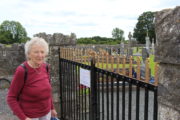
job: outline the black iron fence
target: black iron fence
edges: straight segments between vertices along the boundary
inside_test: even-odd
[[[61,111],[60,115],[62,120],[157,120],[158,109],[157,102],[157,93],[158,87],[152,84],[126,76],[124,76],[119,74],[95,67],[95,60],[92,60],[90,65],[88,65],[70,60],[63,58],[59,58],[60,78],[60,99]],[[90,79],[90,87],[81,84],[81,75],[85,73],[79,72],[82,70],[89,70],[89,76],[87,75]],[[88,79],[87,77],[83,79]]]

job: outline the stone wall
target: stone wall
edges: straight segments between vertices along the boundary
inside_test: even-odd
[[[6,46],[2,44],[0,44],[0,78],[9,78],[14,72],[16,67],[20,64],[25,60],[24,49],[24,44],[14,44],[11,46]]]
[[[180,6],[177,7],[173,9],[166,9],[158,12],[156,15],[155,23],[156,37],[155,56],[155,61],[160,63],[159,64],[159,94],[158,98],[159,106],[159,120],[180,120]]]

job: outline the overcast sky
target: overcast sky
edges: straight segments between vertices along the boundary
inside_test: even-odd
[[[30,38],[35,34],[41,32],[46,32],[47,34],[60,33],[67,35],[70,35],[70,33],[76,33],[77,38],[84,37],[100,36],[103,37],[112,37],[112,32],[113,28],[117,27],[124,30],[126,39],[129,32],[133,32],[133,30],[137,22],[137,18],[144,12],[151,11],[159,11],[163,9],[170,8],[174,8],[180,5],[180,0],[0,0],[0,24],[5,20],[11,20],[20,22],[26,30]]]

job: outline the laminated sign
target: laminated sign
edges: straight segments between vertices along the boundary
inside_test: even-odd
[[[85,86],[90,87],[90,71],[82,68],[80,68],[80,84],[84,85]]]

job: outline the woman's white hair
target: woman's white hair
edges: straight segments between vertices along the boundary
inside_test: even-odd
[[[29,60],[28,55],[31,50],[31,47],[34,45],[39,45],[43,47],[44,47],[45,51],[45,54],[48,55],[49,50],[49,46],[47,42],[42,38],[38,37],[33,37],[33,38],[25,43],[25,55],[27,59],[28,60]]]

